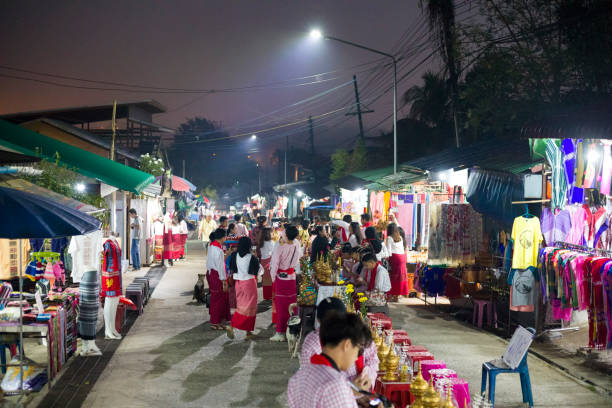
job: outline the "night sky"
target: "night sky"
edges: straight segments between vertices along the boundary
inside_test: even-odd
[[[290,1],[241,0],[187,1],[21,1],[3,2],[0,8],[0,65],[34,71],[105,81],[170,88],[199,89],[241,88],[247,86],[265,84],[259,89],[216,94],[136,92],[72,89],[13,79],[0,76],[0,113],[7,113],[70,106],[112,103],[113,98],[122,101],[156,99],[168,108],[168,113],[155,116],[155,121],[174,128],[187,118],[198,115],[222,123],[230,134],[247,133],[301,120],[310,115],[325,115],[315,123],[320,146],[343,143],[357,135],[357,119],[345,117],[346,110],[325,114],[354,102],[353,85],[343,86],[356,72],[365,104],[377,111],[364,117],[365,127],[373,135],[391,128],[391,119],[383,120],[391,113],[392,93],[380,96],[385,87],[391,85],[391,77],[377,77],[368,85],[368,80],[384,71],[377,55],[330,41],[314,42],[306,36],[311,28],[318,27],[328,34],[386,51],[394,51],[394,47],[417,39],[426,29],[417,1],[380,0]],[[299,129],[289,127],[277,132],[261,133],[260,143],[282,144],[285,132],[290,131],[296,145],[304,142]],[[0,75],[22,76],[82,86],[113,87],[108,85],[70,81],[0,68]],[[401,83],[400,93],[417,82],[426,65]],[[325,96],[289,109],[289,105],[339,86]],[[415,65],[408,56],[402,74]],[[311,75],[330,71],[336,72],[315,77]]]

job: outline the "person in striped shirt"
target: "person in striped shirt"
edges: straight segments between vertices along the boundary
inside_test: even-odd
[[[310,364],[304,365],[289,379],[288,392],[289,408],[354,408],[358,406],[350,384],[344,372],[348,370],[356,361],[365,348],[369,346],[372,340],[370,331],[358,315],[351,313],[341,313],[331,312],[322,323],[320,333],[322,352],[311,357]]]

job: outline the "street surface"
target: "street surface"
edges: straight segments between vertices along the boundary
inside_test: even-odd
[[[200,242],[189,242],[187,259],[177,263],[166,271],[143,315],[138,318],[108,364],[84,402],[84,407],[105,408],[109,406],[144,407],[286,407],[286,388],[288,379],[298,368],[297,360],[289,358],[286,343],[272,343],[267,340],[273,333],[269,325],[271,316],[270,302],[260,302],[256,332],[260,338],[255,342],[246,342],[240,332],[235,340],[229,340],[224,333],[210,330],[207,309],[192,300],[192,292],[198,273],[204,273],[205,260]],[[422,306],[398,304],[390,306],[391,314],[395,326],[407,330],[414,344],[424,345],[439,359],[443,360],[470,383],[472,394],[480,390],[481,362],[498,357],[503,353],[507,343],[490,334],[476,330],[460,322],[441,317]],[[529,363],[536,407],[612,407],[611,399],[592,391],[540,360],[530,356]],[[501,375],[497,379],[496,407],[522,407],[518,375]]]

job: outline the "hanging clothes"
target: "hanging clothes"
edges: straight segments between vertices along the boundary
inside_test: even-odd
[[[546,157],[548,162],[552,169],[552,183],[551,204],[551,208],[556,209],[562,209],[565,205],[565,200],[568,185],[564,171],[563,157],[560,149],[553,139],[546,139]]]

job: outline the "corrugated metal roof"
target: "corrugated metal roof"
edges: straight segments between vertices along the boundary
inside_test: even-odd
[[[393,167],[387,167],[354,173],[352,176],[365,180],[367,188],[389,188],[400,185],[410,184],[427,178],[425,171],[432,173],[452,169],[456,171],[476,167],[487,169],[508,171],[514,173],[523,172],[539,162],[531,158],[528,142],[523,140],[498,140],[494,139],[476,143],[463,147],[446,149],[434,154],[409,161],[398,165],[398,175],[393,175]]]
[[[109,121],[112,116],[113,104],[104,104],[106,105],[83,106],[61,108],[26,112],[22,112],[0,115],[2,119],[15,123],[21,123],[44,117],[56,119],[72,124],[92,122]],[[163,113],[167,111],[166,107],[154,100],[142,100],[144,101],[124,102],[118,102],[116,114],[117,120],[128,116],[130,106],[135,106],[143,110],[152,114]]]

